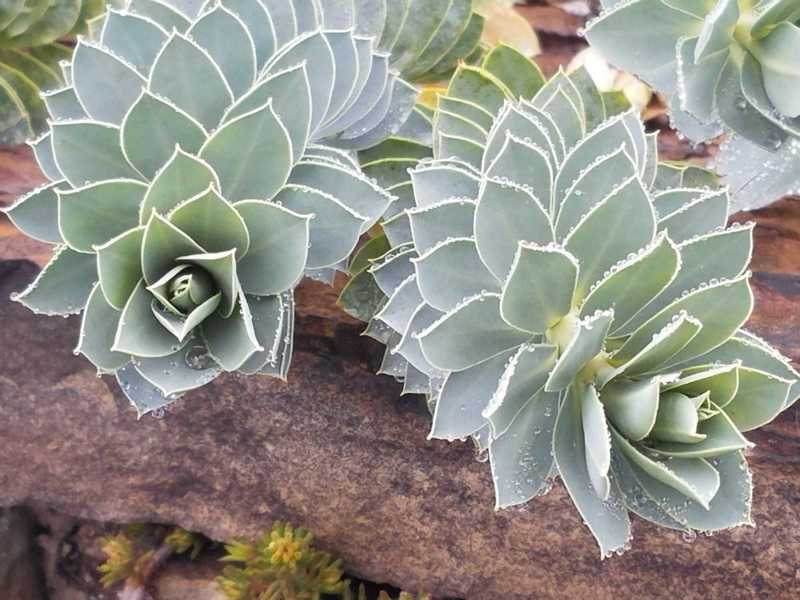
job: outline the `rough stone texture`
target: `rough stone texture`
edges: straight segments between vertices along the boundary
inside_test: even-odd
[[[34,540],[37,529],[36,521],[27,509],[15,507],[0,510],[0,597],[4,600],[46,600],[47,597],[43,582],[44,578],[39,558],[41,553]]]

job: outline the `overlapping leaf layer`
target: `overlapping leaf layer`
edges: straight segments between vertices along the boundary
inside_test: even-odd
[[[722,0],[710,1],[642,0],[603,0],[605,12],[586,28],[587,39],[616,65],[639,76],[669,97],[674,125],[693,141],[704,141],[725,132],[732,133],[718,160],[718,168],[729,180],[736,209],[757,208],[800,189],[800,69],[797,58],[800,54],[800,4],[795,0]]]
[[[293,289],[304,274],[328,280],[350,254],[360,236],[376,222],[395,198],[363,175],[350,149],[366,148],[396,132],[409,116],[417,94],[391,67],[389,54],[375,50],[383,23],[352,9],[370,4],[328,1],[194,0],[130,0],[124,11],[113,10],[92,24],[93,40],[80,39],[65,72],[69,84],[43,96],[53,118],[50,130],[31,145],[50,184],[22,198],[7,211],[13,222],[28,235],[56,245],[54,258],[18,300],[39,313],[65,315],[84,312],[78,351],[87,357],[104,373],[114,373],[140,413],[150,411],[230,370],[285,377],[292,354]]]
[[[87,22],[102,13],[105,8],[106,0],[13,0],[0,5],[0,144],[17,144],[47,129],[47,110],[40,96],[40,91],[60,87],[65,82],[58,65],[60,61],[70,59],[71,49],[58,41],[63,37],[85,32]]]
[[[433,414],[431,437],[452,440],[472,438],[490,459],[498,508],[521,504],[547,491],[557,473],[605,554],[625,550],[630,540],[629,511],[670,529],[710,532],[750,522],[751,480],[743,454],[749,444],[743,434],[770,421],[799,396],[798,375],[785,359],[763,341],[742,329],[754,304],[747,269],[752,249],[752,225],[727,227],[728,194],[704,171],[657,164],[656,134],[646,134],[634,110],[612,115],[583,70],[523,89],[513,87],[526,63],[509,49],[500,48],[482,69],[464,68],[457,73],[434,118],[434,159],[424,160],[410,172],[412,206],[385,223],[386,239],[376,238],[351,265],[367,291],[367,272],[378,290],[351,307],[372,318],[367,332],[388,345],[382,372],[405,380],[406,390],[427,393]],[[390,250],[370,263],[365,257],[379,253],[382,244]]]

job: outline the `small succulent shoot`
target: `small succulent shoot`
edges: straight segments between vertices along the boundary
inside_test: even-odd
[[[335,560],[327,553],[315,549],[313,545],[313,534],[302,528],[295,528],[288,524],[279,522],[274,525],[272,530],[266,533],[253,543],[239,540],[225,546],[227,554],[221,560],[229,564],[217,580],[219,588],[228,600],[256,600],[317,599],[323,594],[343,595],[348,587],[348,582],[342,579],[343,573],[340,560]]]
[[[617,66],[635,74],[669,97],[674,125],[686,136],[696,141],[711,139],[723,131],[733,134],[723,147],[717,163],[732,189],[736,208],[756,208],[800,189],[800,66],[796,58],[800,53],[800,8],[796,0],[719,0],[686,6],[666,0],[603,0],[605,12],[587,26],[586,35],[591,44]]]
[[[184,554],[188,552],[191,559],[195,559],[203,548],[205,544],[204,538],[198,534],[186,530],[178,527],[171,531],[164,539],[164,543],[170,545],[175,554]]]
[[[106,557],[105,561],[100,566],[98,570],[101,574],[100,580],[103,586],[107,588],[119,582],[127,580],[135,575],[140,557],[135,544],[130,537],[121,532],[117,534],[100,540],[101,550]]]
[[[60,42],[62,38],[86,32],[87,23],[105,10],[105,0],[71,0],[66,2],[42,1],[25,1],[5,2],[0,13],[0,144],[18,144],[46,130],[48,114],[46,105],[40,96],[40,92],[61,88],[64,84],[65,78],[58,63],[69,60],[72,50],[68,45]]]
[[[53,119],[48,132],[31,144],[49,184],[21,198],[5,212],[24,233],[55,246],[54,258],[16,299],[37,313],[66,316],[83,312],[80,337],[76,350],[93,362],[101,373],[114,374],[141,416],[230,371],[286,377],[292,355],[294,288],[304,274],[330,281],[363,234],[375,224],[395,198],[363,175],[352,151],[371,147],[397,131],[410,116],[417,91],[403,80],[375,44],[385,25],[358,2],[185,1],[145,2],[130,0],[123,10],[112,10],[93,24],[94,39],[80,39],[67,69],[68,85],[44,96]]]
[[[769,422],[799,396],[798,374],[784,357],[762,340],[742,329],[754,307],[748,267],[752,251],[752,224],[727,227],[729,194],[700,169],[657,164],[656,134],[646,134],[635,109],[614,115],[584,73],[558,74],[530,96],[510,91],[499,68],[465,69],[457,73],[434,118],[434,160],[422,161],[411,173],[414,206],[384,226],[391,249],[368,269],[386,298],[366,331],[388,345],[382,371],[404,379],[407,390],[427,393],[433,412],[432,438],[456,440],[472,437],[491,462],[498,509],[522,504],[548,491],[557,473],[605,556],[627,549],[630,538],[629,511],[662,526],[686,532],[710,532],[751,523],[751,477],[743,453],[751,445],[742,434]]]
[[[421,593],[417,595],[407,592],[400,592],[396,599],[391,596],[387,591],[380,591],[377,596],[377,600],[431,600],[431,596],[425,593]],[[365,588],[363,584],[360,584],[358,590],[357,596],[355,596],[355,600],[367,600],[368,596]],[[341,596],[342,600],[353,600],[354,598],[352,591],[348,588],[345,593]]]

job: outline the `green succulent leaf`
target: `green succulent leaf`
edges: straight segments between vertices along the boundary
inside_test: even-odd
[[[179,257],[201,253],[205,250],[188,235],[165,218],[154,212],[145,226],[141,249],[142,272],[147,285],[152,285],[173,267]]]
[[[498,279],[504,280],[511,268],[518,251],[518,242],[524,241],[545,246],[554,241],[553,229],[545,209],[531,192],[519,185],[488,179],[483,182],[475,214],[475,238],[479,254],[486,265]]]
[[[505,364],[505,369],[498,382],[491,399],[482,414],[489,422],[492,438],[506,437],[505,435],[532,398],[545,402],[551,399],[552,394],[547,394],[542,391],[548,375],[557,360],[557,352],[554,346],[547,344],[523,344]]]
[[[52,258],[35,279],[25,290],[11,297],[38,314],[51,315],[67,315],[79,313],[87,301],[97,280],[97,272],[94,256],[77,252],[65,246],[58,246]]]
[[[61,234],[66,243],[76,251],[90,253],[94,251],[94,247],[105,243],[113,238],[138,225],[139,208],[147,189],[146,185],[136,180],[119,179],[104,181],[73,189],[56,189],[58,200],[58,223]]]
[[[142,256],[141,249],[145,228],[140,226],[129,230],[101,245],[94,248],[97,255],[97,269],[102,290],[107,302],[117,310],[122,310],[131,294],[142,276]]]
[[[200,158],[208,162],[219,176],[223,193],[229,201],[248,200],[271,200],[286,182],[292,166],[292,150],[289,135],[269,101],[265,106],[227,122],[209,137],[200,152]]]
[[[74,89],[81,105],[93,120],[119,125],[132,105],[137,99],[146,83],[145,79],[135,70],[101,47],[79,40],[72,63],[72,76]]]
[[[784,21],[775,26],[761,41],[757,47],[757,53],[762,69],[765,89],[770,100],[777,110],[791,118],[800,116],[800,106],[793,91],[800,85],[800,72],[794,58],[800,50],[800,28],[795,24]]]
[[[149,76],[148,89],[154,94],[165,97],[200,123],[208,130],[214,129],[219,123],[225,110],[233,101],[233,94],[219,67],[207,52],[196,43],[178,32],[174,32],[161,49],[153,65]],[[199,88],[204,90],[204,94],[197,94],[193,91]]]
[[[238,307],[232,313],[230,317],[223,317],[221,313],[216,313],[204,321],[202,329],[203,338],[210,354],[225,371],[234,371],[242,367],[249,358],[256,352],[262,350],[255,333],[252,316],[244,293],[240,291],[238,298]]]
[[[306,66],[300,64],[269,76],[253,87],[234,104],[225,115],[226,122],[249,113],[264,106],[271,100],[272,108],[289,135],[294,161],[299,160],[304,153],[309,134],[311,118],[311,105],[310,86]]]
[[[433,421],[430,437],[454,441],[473,434],[485,424],[481,414],[494,394],[497,383],[505,370],[507,362],[514,354],[514,350],[507,350],[463,370],[450,373],[447,377],[439,394],[433,416]]]
[[[499,283],[484,265],[479,256],[475,241],[469,238],[451,238],[436,245],[413,261],[420,291],[424,300],[433,307],[444,312],[454,309],[463,298],[484,292],[500,292]],[[448,267],[453,264],[463,265],[464,271],[454,271]]]
[[[553,469],[553,458],[551,453],[553,432],[558,411],[558,395],[542,392],[529,399],[516,416],[504,435],[490,444],[489,453],[496,493],[496,508],[506,508],[524,503],[536,496],[546,493],[549,478]]]
[[[54,122],[52,126],[52,143],[55,160],[59,170],[73,187],[80,187],[91,183],[114,179],[142,179],[141,175],[129,164],[123,153],[119,144],[119,130],[116,126],[90,121],[76,121],[72,122]]]
[[[163,215],[167,214],[182,202],[205,192],[212,184],[216,189],[220,189],[220,182],[218,176],[208,163],[182,150],[180,146],[176,146],[171,156],[152,181],[142,202],[140,212],[140,223],[145,224],[154,212]]]
[[[127,354],[111,351],[121,312],[107,302],[99,282],[93,289],[89,297],[82,317],[81,332],[76,350],[85,356],[100,370],[104,372],[113,372],[127,364],[130,358]]]
[[[739,384],[736,392],[729,404],[725,406],[724,411],[740,431],[749,431],[759,427],[773,420],[783,409],[786,405],[792,384],[792,380],[787,380],[765,372],[740,366],[738,370]]]
[[[145,76],[167,38],[167,33],[158,23],[148,18],[132,13],[123,13],[112,9],[106,15],[100,42],[115,55],[125,60]]]
[[[256,200],[245,200],[235,204],[235,208],[244,221],[250,236],[251,244],[248,253],[237,265],[239,279],[245,293],[266,296],[286,291],[296,284],[302,276],[307,257],[310,234],[309,223],[312,217],[295,213],[278,205]]]
[[[208,252],[222,252],[234,249],[239,260],[247,254],[250,244],[250,238],[248,230],[243,219],[234,207],[218,194],[211,185],[207,190],[198,195],[183,202],[169,213],[168,220]]]
[[[586,365],[603,350],[604,343],[614,315],[613,310],[601,311],[582,321],[577,321],[574,333],[565,346],[558,360],[549,375],[545,387],[546,391],[561,391],[567,388],[573,380]]]
[[[641,441],[651,432],[655,424],[659,406],[659,399],[660,385],[658,379],[646,379],[638,381],[618,380],[607,385],[600,391],[600,399],[607,415],[617,429],[627,438],[633,441]]]
[[[501,352],[514,348],[530,339],[530,334],[505,324],[499,316],[500,295],[487,293],[469,299],[419,335],[423,353],[429,362],[437,368],[453,371],[459,371],[476,364]]]
[[[146,288],[145,280],[140,280],[129,297],[120,317],[113,344],[111,348],[112,351],[145,358],[167,356],[177,351],[183,344],[167,329],[160,322],[153,313],[151,306],[153,298]]]
[[[56,191],[62,182],[57,182],[35,190],[19,199],[11,206],[3,210],[15,226],[29,236],[38,240],[55,244],[64,243],[58,225],[58,197]]]
[[[602,500],[595,494],[586,463],[586,450],[582,420],[582,396],[590,392],[584,387],[573,386],[569,390],[558,412],[553,437],[553,449],[555,462],[569,494],[600,546],[602,556],[606,556],[615,551],[623,551],[630,537],[630,526],[629,519],[615,482],[609,480],[609,496],[607,500]]]
[[[555,325],[570,311],[576,283],[579,273],[579,264],[573,256],[561,248],[531,245],[520,242],[517,252],[508,277],[503,286],[500,310],[504,320],[520,329],[534,333],[543,333]]]
[[[188,153],[197,153],[207,138],[201,125],[186,113],[168,102],[153,95],[145,89],[132,105],[123,119],[121,137],[123,150],[128,161],[140,172],[150,179],[157,177],[157,172],[171,159],[177,145]]]

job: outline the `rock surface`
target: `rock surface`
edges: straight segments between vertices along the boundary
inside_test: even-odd
[[[4,509],[0,508],[0,566],[0,597],[4,600],[47,600],[47,595],[44,584],[44,574],[40,566],[40,558],[41,552],[34,541],[37,530],[37,524],[30,511],[24,508],[15,507]]]

